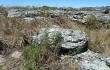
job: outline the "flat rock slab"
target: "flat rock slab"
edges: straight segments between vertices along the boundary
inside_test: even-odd
[[[74,56],[71,56],[67,55],[69,56],[65,55],[61,56],[61,61],[64,65],[64,63],[73,64],[80,63],[78,64],[79,66],[79,70],[110,70],[110,62],[109,64],[110,58],[105,56],[98,53],[96,53],[92,51],[89,50],[83,53],[78,54]]]
[[[102,55],[98,53],[93,52],[89,50],[85,52],[77,55],[73,56],[72,60],[75,62],[81,62],[80,66],[80,70],[110,70],[109,65],[109,58]]]
[[[61,46],[64,48],[71,49],[72,49],[82,46],[86,45],[86,44],[88,41],[88,37],[86,33],[84,32],[79,31],[81,30],[66,29],[58,28],[44,28],[40,29],[38,33],[36,34],[38,35],[33,36],[33,40],[37,39],[41,40],[40,39],[45,32],[46,30],[48,33],[50,39],[54,33],[55,35],[56,32],[60,32],[63,38],[63,40],[61,41],[63,41]]]
[[[110,68],[106,65],[104,61],[95,60],[91,62],[89,61],[83,61],[81,64],[80,70],[110,70]]]

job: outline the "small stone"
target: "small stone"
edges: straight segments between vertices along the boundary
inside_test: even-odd
[[[11,54],[11,57],[16,58],[20,58],[22,54],[21,52],[15,51]]]

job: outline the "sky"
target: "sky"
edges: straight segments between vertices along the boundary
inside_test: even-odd
[[[0,5],[3,6],[43,6],[43,5],[55,7],[72,7],[76,8],[85,7],[90,7],[103,6],[110,6],[110,0],[0,0]]]

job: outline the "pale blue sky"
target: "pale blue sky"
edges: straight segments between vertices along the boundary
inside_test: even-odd
[[[110,6],[110,0],[0,0],[0,5],[7,6],[44,6],[42,5],[50,6],[63,7],[78,7],[76,8],[83,7],[88,7],[93,6],[91,7],[98,6]]]

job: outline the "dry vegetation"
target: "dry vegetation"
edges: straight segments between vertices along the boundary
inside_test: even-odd
[[[25,22],[22,18],[0,18],[0,41],[5,44],[7,44],[7,47],[4,47],[3,50],[5,53],[6,54],[10,52],[15,49],[20,49],[26,46],[27,43],[28,45],[28,40],[39,28],[44,27],[48,27],[48,23],[46,23],[43,21],[38,20],[36,19],[34,20],[30,23]]]
[[[39,28],[46,27],[51,27],[52,25],[56,25],[61,27],[64,28],[79,29],[88,33],[90,40],[89,45],[89,49],[91,49],[91,50],[96,52],[101,53],[107,56],[110,56],[110,28],[107,29],[103,27],[98,28],[94,29],[94,27],[92,30],[92,26],[93,27],[98,23],[91,25],[94,22],[98,20],[96,20],[92,22],[92,19],[90,24],[86,25],[78,23],[70,22],[66,16],[64,16],[60,15],[53,19],[47,19],[47,21],[35,19],[29,23],[25,22],[22,18],[18,17],[20,18],[0,18],[0,43],[3,43],[4,46],[1,50],[0,48],[2,54],[8,54],[12,52],[14,50],[22,49],[27,46],[29,46],[29,40],[31,37],[31,36],[35,34],[38,29],[39,31]],[[53,49],[51,48],[47,49],[43,48],[41,50],[42,53],[48,53],[45,55],[43,54],[39,54],[43,56],[49,57],[48,59],[53,59],[53,60],[52,61],[48,60],[50,62],[47,62],[48,64],[48,66],[44,66],[44,67],[48,67],[52,70],[52,69],[55,70],[55,69],[58,70],[58,69],[62,70],[65,70],[59,67],[61,67],[61,65],[58,60],[58,62],[55,61],[57,60],[52,58],[54,58],[57,56],[52,56],[57,54],[51,52],[53,51],[49,49]],[[69,70],[70,67],[70,70],[77,70],[78,66],[79,65],[76,64],[72,65],[66,65]],[[45,69],[40,65],[38,63],[38,68],[40,67],[41,69],[41,70]],[[47,58],[46,59],[42,59],[44,62],[42,63],[46,64],[46,62]],[[42,52],[42,50],[45,51],[43,50],[48,50],[48,52]],[[39,57],[39,61],[40,63],[42,62]],[[33,55],[33,52],[29,52],[32,53]],[[50,55],[51,56],[48,56],[46,55]],[[35,54],[37,53],[35,52],[34,52]],[[31,51],[33,51],[32,49]],[[89,27],[91,28],[88,28]]]
[[[56,18],[58,19],[54,24],[56,24],[61,27],[64,28],[76,29],[80,29],[81,31],[85,31],[89,36],[90,41],[89,42],[89,49],[91,49],[93,51],[100,53],[104,54],[102,55],[110,56],[110,50],[109,52],[110,48],[110,27],[109,29],[110,22],[107,23],[108,27],[107,29],[104,25],[101,24],[103,23],[98,22],[97,19],[91,16],[92,17],[88,18],[88,23],[90,24],[85,24],[87,25],[80,23],[72,22],[68,21],[68,19],[64,16],[60,16]],[[91,28],[88,28],[89,27]]]

